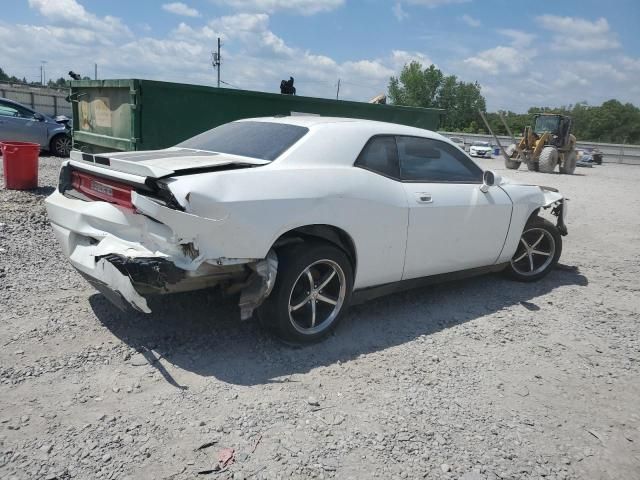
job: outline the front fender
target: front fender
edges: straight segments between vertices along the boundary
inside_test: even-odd
[[[535,185],[518,184],[507,181],[500,185],[513,200],[513,213],[508,235],[498,262],[506,262],[510,260],[517,248],[524,226],[531,216],[543,209],[551,209],[551,213],[557,217],[556,225],[561,235],[567,235],[567,228],[565,222],[567,211],[567,200],[558,190],[551,187],[543,187]]]

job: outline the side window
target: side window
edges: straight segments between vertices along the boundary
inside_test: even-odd
[[[355,162],[355,165],[366,169],[399,180],[400,176],[397,150],[395,137],[391,136],[375,136],[369,140]]]
[[[9,104],[3,103],[5,102],[0,102],[0,116],[11,117],[16,117],[20,116],[20,115],[17,109],[13,106]]]
[[[482,170],[476,165],[462,152],[457,148],[442,141],[424,138],[400,136],[396,138],[401,172],[400,178],[404,181],[426,182],[482,183]]]

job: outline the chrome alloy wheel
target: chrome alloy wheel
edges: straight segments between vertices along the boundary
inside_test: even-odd
[[[54,150],[56,153],[66,157],[68,156],[72,148],[72,141],[71,137],[60,135],[55,139],[54,144]]]
[[[519,274],[525,276],[533,276],[543,271],[552,263],[555,253],[556,247],[554,238],[547,230],[535,227],[525,230],[522,234],[518,248],[511,261],[511,265],[514,271]]]
[[[311,264],[299,275],[295,282],[289,297],[289,318],[293,327],[302,334],[314,334],[322,331],[331,326],[343,306],[347,291],[346,278],[343,270],[338,263],[328,259],[322,259]]]

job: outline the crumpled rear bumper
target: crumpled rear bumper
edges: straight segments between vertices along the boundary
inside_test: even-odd
[[[52,227],[60,242],[68,252],[70,262],[93,286],[115,304],[121,308],[128,304],[136,310],[147,313],[151,311],[144,296],[195,290],[214,286],[226,281],[247,277],[246,270],[242,264],[220,266],[203,263],[196,270],[190,271],[178,267],[162,253],[145,252],[140,245],[137,250],[112,238],[107,238],[99,242],[53,223]]]
[[[221,285],[236,285],[236,291],[242,290],[244,297],[243,315],[248,317],[270,292],[277,265],[264,259],[204,259],[197,251],[196,245],[180,243],[173,231],[166,225],[144,215],[127,212],[113,205],[103,202],[88,202],[68,198],[56,191],[45,202],[53,230],[71,264],[98,290],[119,307],[129,305],[140,312],[151,313],[145,295],[190,291]],[[263,264],[270,266],[265,270]]]

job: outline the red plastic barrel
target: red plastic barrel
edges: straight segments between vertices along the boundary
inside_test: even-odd
[[[24,142],[17,142],[9,141],[7,142],[0,142],[0,150],[2,151],[5,188],[19,190],[35,189],[38,185],[38,163],[40,148],[39,144]]]

